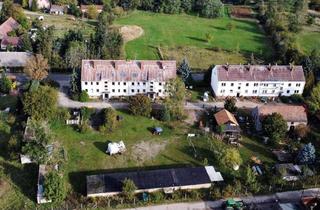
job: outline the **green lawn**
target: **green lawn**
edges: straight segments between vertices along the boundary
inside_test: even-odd
[[[254,21],[237,20],[227,17],[215,19],[208,19],[184,14],[176,15],[170,15],[139,11],[135,11],[129,15],[116,20],[114,24],[123,25],[137,25],[143,28],[144,32],[143,36],[135,40],[128,42],[125,47],[127,57],[131,59],[158,59],[159,57],[158,52],[156,48],[160,46],[160,48],[167,47],[171,48],[188,47],[196,47],[202,49],[213,48],[211,47],[221,48],[222,50],[235,51],[239,49],[240,53],[249,54],[253,53],[260,56],[263,53],[266,57],[271,53],[267,38]],[[208,43],[205,38],[207,33],[213,34],[213,39],[211,43]],[[228,23],[232,23],[236,26],[234,30],[230,31],[226,27]]]
[[[319,50],[320,48],[320,32],[308,32],[302,31],[298,36],[298,42],[302,48],[306,53],[310,53],[312,50],[317,49]]]

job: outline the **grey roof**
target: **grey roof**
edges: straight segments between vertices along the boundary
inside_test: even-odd
[[[218,65],[214,67],[217,72],[219,82],[220,81],[305,81],[305,78],[302,66],[284,65],[269,65],[271,66],[265,65]]]
[[[31,58],[33,54],[28,52],[0,52],[0,67],[23,67],[25,66],[27,61]]]
[[[65,6],[56,5],[52,5],[50,9],[50,12],[56,12],[56,11],[60,12],[64,12],[64,10]]]

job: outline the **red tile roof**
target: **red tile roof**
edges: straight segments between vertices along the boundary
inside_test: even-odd
[[[20,44],[21,40],[19,37],[13,37],[5,36],[1,41],[1,46],[6,46],[10,45],[16,47]]]
[[[233,114],[228,111],[229,110],[224,109],[220,111],[214,115],[215,118],[218,125],[223,125],[229,122],[233,123],[234,124],[239,125],[236,119]]]
[[[273,113],[279,113],[283,117],[285,121],[290,122],[307,122],[307,115],[306,110],[303,106],[293,105],[265,105],[258,108],[260,117],[261,117],[272,114]]]
[[[176,77],[176,61],[152,61],[148,60],[138,61],[112,60],[82,60],[81,81],[99,81],[103,80],[114,81],[147,81],[151,80],[158,81],[166,81],[172,79]]]
[[[5,21],[5,22],[0,25],[0,36],[5,36],[10,32],[15,30],[19,27],[19,23],[11,17],[10,18]]]
[[[221,81],[305,81],[305,78],[302,66],[285,66],[275,65],[271,66],[265,65],[218,65],[214,68],[217,70],[218,80]]]

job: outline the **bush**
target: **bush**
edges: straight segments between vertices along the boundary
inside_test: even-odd
[[[160,191],[157,191],[151,194],[151,198],[153,202],[158,203],[162,202],[165,198],[165,196],[163,192],[164,191],[158,190]]]
[[[103,110],[102,109],[102,113],[103,125],[98,129],[102,132],[107,133],[114,131],[115,129],[118,125],[117,115],[116,111],[112,108],[107,108]]]
[[[1,78],[0,81],[0,92],[7,94],[9,93],[12,87],[12,81],[3,73]]]
[[[152,109],[152,104],[151,100],[148,96],[140,94],[138,94],[138,95],[130,97],[129,100],[129,109],[133,115],[137,115],[141,116],[150,117],[150,116]]]
[[[88,102],[89,100],[89,96],[87,92],[86,91],[82,91],[79,96],[79,101],[82,102]]]
[[[44,194],[46,198],[51,200],[55,203],[59,203],[59,202],[63,201],[66,195],[66,192],[64,180],[62,177],[61,178],[57,172],[50,172],[45,176],[44,183]]]
[[[60,108],[56,110],[58,111],[57,112],[56,119],[57,119],[64,122],[65,121],[71,117],[69,110],[65,108]]]

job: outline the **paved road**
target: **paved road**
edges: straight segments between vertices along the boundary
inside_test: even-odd
[[[70,74],[49,73],[48,79],[49,78],[56,81],[60,84],[61,88],[59,94],[59,106],[70,108],[90,107],[91,108],[101,109],[111,107],[118,109],[128,109],[128,104],[119,102],[109,102],[105,101],[91,102],[82,102],[74,101],[67,97],[67,95],[62,91],[63,87],[70,85]],[[197,103],[186,102],[185,109],[190,110],[202,110],[205,108],[213,107],[222,108],[224,105],[224,101],[217,102],[195,102]],[[245,101],[237,101],[237,107],[242,108],[254,108],[263,104],[250,101]],[[18,81],[22,83],[26,82],[29,79],[22,73],[11,73],[11,75],[15,75]],[[158,109],[162,107],[155,104],[154,108]]]
[[[299,203],[302,196],[319,196],[320,188],[313,188],[315,189],[310,189],[302,191],[293,191],[271,194],[273,195],[254,196],[241,198],[246,204],[250,204],[258,208],[256,209],[263,209],[268,210],[277,209],[277,202],[284,203],[292,202],[293,203]],[[216,201],[208,201],[189,203],[179,203],[162,205],[152,206],[137,208],[131,210],[207,210],[211,209],[218,210],[222,209],[223,200],[218,200]]]

